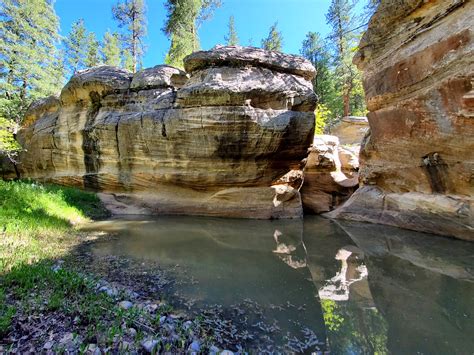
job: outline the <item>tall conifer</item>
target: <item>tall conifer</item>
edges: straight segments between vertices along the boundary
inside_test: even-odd
[[[282,49],[283,38],[281,32],[278,31],[277,28],[278,23],[276,21],[270,28],[269,33],[267,37],[261,41],[261,45],[263,49],[275,51],[281,51]]]
[[[65,47],[68,65],[70,70],[73,74],[80,70],[85,68],[85,64],[87,52],[87,31],[83,19],[79,19],[73,23],[70,31],[65,41]]]
[[[120,0],[112,9],[113,17],[117,22],[119,27],[124,29],[124,32],[121,37],[123,49],[129,52],[131,57],[131,65],[130,69],[134,72],[142,65],[142,58],[145,49],[144,42],[144,38],[146,35],[146,10],[144,0]]]
[[[226,44],[230,46],[235,46],[239,44],[239,40],[235,27],[235,21],[234,16],[230,16],[229,20],[228,29],[228,34],[225,36]]]

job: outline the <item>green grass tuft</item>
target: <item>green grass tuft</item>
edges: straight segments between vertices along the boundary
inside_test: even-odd
[[[102,218],[106,216],[106,212],[95,194],[72,188],[49,185],[42,185],[34,182],[22,181],[0,181],[0,273],[3,273],[15,265],[37,261],[49,257],[55,256],[55,252],[60,251],[62,241],[68,232],[75,226],[88,221],[91,216]]]

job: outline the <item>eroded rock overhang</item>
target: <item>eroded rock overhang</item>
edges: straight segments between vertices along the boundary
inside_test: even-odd
[[[298,189],[282,183],[274,184],[282,175],[300,164],[313,137],[316,100],[310,80],[316,72],[309,62],[300,57],[248,47],[217,47],[213,50],[197,52],[184,59],[187,72],[164,65],[142,70],[134,75],[124,70],[108,66],[97,67],[79,72],[71,78],[58,97],[51,97],[32,105],[25,118],[25,126],[17,135],[25,150],[21,155],[21,172],[23,177],[90,189],[101,193],[107,205],[116,213],[187,214],[252,218],[293,218],[302,216],[301,198]]]

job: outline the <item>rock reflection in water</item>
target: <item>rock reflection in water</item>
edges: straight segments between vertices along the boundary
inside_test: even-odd
[[[471,243],[402,230],[397,228],[350,222],[343,222],[339,224],[365,253],[365,262],[368,268],[370,289],[376,306],[387,322],[387,347],[394,353],[455,354],[472,354],[474,350],[474,324],[473,320],[474,302],[474,245]]]
[[[319,340],[327,340],[330,351],[335,354],[407,353],[452,354],[471,353],[474,346],[471,336],[474,332],[472,318],[474,286],[472,244],[384,226],[356,223],[339,223],[316,217],[309,217],[301,220],[259,221],[187,217],[163,217],[152,221],[110,221],[93,227],[106,231],[109,226],[119,233],[118,239],[94,244],[91,249],[97,256],[111,254],[128,256],[143,262],[150,260],[157,261],[164,269],[175,270],[176,283],[171,296],[180,298],[194,310],[213,309],[237,309],[243,305],[250,305],[258,317],[246,320],[249,334],[261,333],[257,338],[266,340],[271,344],[286,341],[292,345],[287,349],[314,350],[315,346],[304,348],[304,332],[313,331]],[[222,308],[211,308],[218,303]],[[250,348],[257,344],[247,343]]]
[[[131,256],[141,260],[157,260],[162,267],[175,270],[173,274],[176,280],[170,299],[177,298],[183,300],[182,304],[192,305],[190,309],[200,312],[209,307],[215,312],[221,312],[221,308],[211,308],[216,304],[230,310],[242,308],[251,311],[244,314],[235,323],[248,317],[247,325],[249,333],[258,334],[268,344],[283,345],[289,342],[292,349],[317,350],[312,331],[320,342],[325,343],[326,335],[321,306],[315,297],[316,293],[308,270],[305,266],[305,250],[303,242],[303,220],[283,220],[261,221],[187,217],[162,217],[148,223],[141,222],[136,225],[129,221],[119,221],[109,222],[116,232],[124,222],[124,229],[113,242],[97,243],[92,251],[98,256],[110,254]],[[107,229],[107,223],[103,223],[99,229]],[[222,311],[225,316],[233,313]],[[249,346],[260,346],[252,342]]]

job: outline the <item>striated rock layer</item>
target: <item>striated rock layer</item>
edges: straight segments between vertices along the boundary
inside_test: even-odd
[[[402,0],[392,1],[384,0],[370,22],[368,29],[360,43],[360,50],[355,60],[362,71],[367,102],[370,133],[365,137],[360,156],[360,177],[363,185],[343,207],[329,214],[333,217],[387,224],[474,241],[474,33],[474,2],[459,0]]]
[[[143,70],[134,75],[118,68],[103,66],[79,72],[63,89],[60,96],[47,98],[30,107],[25,119],[25,127],[19,132],[19,139],[26,151],[21,156],[21,176],[68,185],[72,185],[103,192],[104,200],[116,213],[148,213],[208,215],[253,218],[289,218],[302,216],[301,198],[298,191],[287,184],[273,184],[304,157],[313,136],[316,99],[310,80],[316,74],[310,63],[298,57],[254,48],[232,47],[219,47],[209,51],[197,52],[187,57],[184,63],[188,73],[163,65]]]
[[[347,200],[354,192],[358,186],[358,175],[357,171],[358,165],[357,153],[353,153],[339,146],[339,141],[338,137],[329,135],[316,135],[312,145],[309,149],[309,153],[304,170],[304,181],[301,190],[303,205],[306,213],[313,214],[318,214],[332,210]]]

